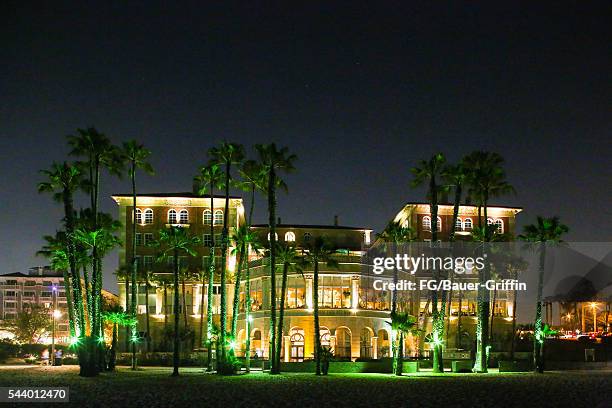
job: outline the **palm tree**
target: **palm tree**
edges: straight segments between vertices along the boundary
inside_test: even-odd
[[[438,234],[438,198],[444,187],[438,184],[439,179],[442,178],[445,167],[446,159],[442,153],[437,153],[428,160],[421,160],[417,166],[410,170],[413,175],[413,179],[411,183],[412,187],[418,187],[424,185],[428,185],[427,194],[430,203],[431,225],[431,243],[434,254],[437,246]],[[433,344],[433,371],[443,373],[444,371],[442,353],[442,341],[444,329],[444,309],[438,310],[438,292],[435,290],[431,292],[432,316],[433,317],[432,330],[433,336],[435,340]],[[439,280],[439,271],[434,267],[433,274],[434,280]]]
[[[101,169],[105,168],[109,173],[121,176],[123,163],[119,149],[113,145],[107,137],[92,127],[87,129],[77,129],[77,135],[68,135],[68,142],[71,147],[70,155],[85,157],[85,161],[80,163],[88,174],[86,191],[90,193],[91,210],[93,225],[90,232],[100,231],[98,206],[99,202],[99,194],[101,183]],[[94,317],[91,321],[92,331],[98,333],[102,332],[102,321],[99,317],[102,298],[101,292],[102,286],[101,256],[98,245],[94,245],[91,252],[92,262],[92,305],[88,306],[93,312]],[[101,352],[100,347],[93,343],[89,348],[91,354],[88,359],[90,366],[86,369],[81,365],[81,376],[94,376],[98,374],[98,367],[94,367]]]
[[[518,237],[519,239],[537,244],[537,250],[539,254],[538,285],[537,290],[536,311],[534,327],[534,363],[535,371],[542,374],[544,370],[544,354],[543,350],[546,333],[545,334],[542,319],[542,297],[547,245],[555,245],[562,242],[561,236],[569,232],[569,227],[561,223],[559,217],[544,218],[538,215],[536,224],[532,224],[524,226],[524,233]]]
[[[244,158],[244,146],[233,143],[223,142],[220,147],[214,147],[209,150],[209,155],[213,163],[225,166],[224,175],[225,173],[225,205],[223,217],[223,223],[221,249],[222,259],[220,279],[220,334],[221,354],[220,358],[223,363],[225,361],[226,353],[227,320],[226,279],[226,266],[229,243],[229,225],[228,221],[229,211],[229,192],[231,176],[231,168],[232,164],[239,164]]]
[[[329,245],[324,237],[314,237],[313,242],[305,246],[306,250],[304,257],[304,263],[313,267],[313,297],[315,336],[315,349],[316,375],[321,375],[321,360],[320,356],[321,346],[320,332],[319,315],[318,287],[319,271],[319,263],[324,263],[329,267],[338,268],[338,261],[331,256],[336,252]]]
[[[262,171],[266,176],[266,189],[268,205],[268,215],[270,254],[270,280],[271,284],[270,293],[270,347],[271,373],[275,373],[278,371],[274,361],[276,337],[275,329],[276,325],[276,189],[279,187],[286,190],[286,185],[277,175],[278,171],[289,172],[294,170],[294,163],[297,158],[294,154],[289,154],[288,148],[284,147],[277,149],[276,145],[274,143],[267,145],[256,144],[255,147],[259,155]]]
[[[389,246],[394,245],[397,251],[398,245],[405,242],[410,242],[415,240],[415,235],[413,230],[408,227],[404,227],[398,222],[390,221],[381,234],[377,234],[377,239],[381,241],[385,247],[391,248]],[[401,351],[398,350],[403,346],[393,339],[392,344],[393,367],[398,367],[398,359],[399,361]],[[391,314],[394,314],[397,310],[397,290],[392,290],[392,297]],[[397,285],[399,279],[397,267],[394,268],[393,281],[394,285]]]
[[[131,300],[130,311],[136,318],[136,305],[137,301],[136,288],[137,270],[138,268],[136,254],[136,226],[137,222],[136,215],[137,198],[136,187],[136,172],[139,168],[150,175],[154,174],[153,168],[147,160],[151,152],[135,140],[131,140],[123,143],[123,147],[121,153],[123,161],[128,164],[128,174],[131,180],[132,192],[132,228],[131,259],[130,261],[132,269],[131,278]],[[136,352],[136,342],[133,341],[131,346],[132,350],[132,369],[135,370],[137,365]],[[132,329],[137,330],[137,324]]]
[[[62,202],[64,207],[65,243],[65,250],[69,265],[69,268],[64,269],[64,280],[66,284],[66,294],[69,311],[70,329],[71,337],[84,335],[84,326],[85,322],[79,271],[76,264],[74,244],[70,238],[75,226],[74,193],[79,189],[84,187],[84,181],[82,175],[78,167],[65,162],[61,164],[57,163],[53,163],[50,170],[42,170],[41,173],[48,179],[38,184],[38,192],[51,192],[55,201]],[[74,305],[70,304],[74,298]]]
[[[481,151],[475,151],[464,158],[464,165],[467,172],[468,195],[472,198],[476,199],[478,207],[478,226],[484,233],[484,243],[482,247],[482,256],[486,258],[487,244],[490,239],[492,230],[483,227],[483,219],[486,226],[488,222],[488,203],[491,198],[497,197],[514,191],[513,187],[506,181],[506,176],[503,167],[504,161],[503,157],[496,153]],[[474,368],[474,372],[487,372],[488,359],[487,355],[488,343],[488,320],[490,307],[489,298],[489,293],[482,284],[489,279],[490,269],[488,262],[485,262],[485,266],[480,272],[480,285],[478,291],[477,349],[477,353]],[[482,210],[484,217],[480,216]]]
[[[117,304],[115,304],[102,313],[102,317],[103,321],[111,323],[113,326],[112,340],[108,368],[111,372],[115,370],[118,335],[118,326],[134,326],[136,323],[136,319],[132,314],[124,312],[122,307]]]
[[[266,185],[265,180],[266,176],[260,164],[253,160],[246,160],[241,166],[239,170],[240,178],[235,183],[236,187],[244,191],[249,192],[251,196],[247,222],[247,226],[250,232],[255,204],[255,191],[265,191]],[[248,374],[250,371],[250,330],[251,324],[250,317],[251,309],[250,286],[250,266],[248,258],[248,254],[252,251],[257,252],[261,249],[255,235],[251,235],[251,240],[246,249],[247,257],[245,261],[246,265],[245,284],[245,324],[246,328],[245,359],[245,369]]]
[[[207,306],[207,334],[206,338],[207,354],[207,371],[212,371],[212,347],[214,343],[212,336],[214,330],[213,315],[213,293],[215,266],[215,253],[214,214],[214,191],[225,188],[223,173],[218,164],[213,163],[199,169],[199,174],[193,178],[197,195],[203,196],[210,193],[210,209],[211,213],[210,228],[210,240],[208,269]],[[200,325],[199,330],[200,342],[204,344],[203,337],[204,289],[205,282],[203,273],[201,300]]]
[[[152,271],[144,268],[143,267],[139,275],[139,280],[144,282],[145,294],[145,326],[147,335],[146,336],[146,351],[149,352],[151,351],[150,342],[151,344],[150,327],[150,316],[149,295],[149,291],[152,287],[151,283],[156,279]]]
[[[280,359],[282,344],[282,334],[283,330],[285,306],[288,274],[289,270],[297,271],[301,273],[303,269],[304,264],[302,256],[296,251],[295,246],[286,244],[282,245],[277,243],[277,247],[278,259],[283,266],[282,277],[280,300],[279,314],[277,335],[276,354],[274,357],[276,361],[276,367],[280,373]]]
[[[404,313],[393,311],[390,315],[391,322],[389,323],[394,334],[393,339],[394,344],[393,346],[397,351],[398,358],[396,358],[394,354],[393,365],[393,373],[398,376],[401,376],[403,371],[403,347],[402,347],[405,334],[418,334],[418,327],[417,318],[407,313]]]
[[[201,242],[198,237],[190,236],[185,228],[177,226],[169,226],[171,227],[159,230],[159,239],[153,242],[153,245],[159,247],[161,251],[157,259],[163,261],[169,259],[173,260],[174,292],[174,330],[173,353],[173,371],[172,376],[179,376],[179,363],[180,359],[179,354],[180,321],[179,308],[179,254],[185,253],[191,256],[195,256],[197,252],[193,249]]]
[[[103,339],[102,320],[101,316],[102,302],[101,296],[102,288],[101,272],[102,268],[102,260],[105,255],[121,243],[118,237],[114,235],[120,227],[120,223],[113,221],[111,217],[105,214],[97,217],[100,221],[100,227],[96,229],[87,229],[79,228],[74,231],[73,238],[75,241],[89,249],[89,254],[91,261],[92,271],[92,279],[90,292],[92,293],[91,304],[88,308],[88,319],[90,323],[90,336],[85,340],[89,346],[89,354],[85,365],[81,371],[83,376],[96,376],[99,372],[99,368],[100,356],[98,351],[99,347],[102,343],[99,339]]]

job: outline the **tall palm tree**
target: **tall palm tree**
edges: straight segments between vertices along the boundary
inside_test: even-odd
[[[174,287],[173,285],[174,301],[174,328],[173,351],[173,371],[172,376],[179,376],[179,363],[180,359],[179,354],[180,321],[179,306],[180,302],[179,295],[179,255],[185,253],[191,256],[195,256],[197,252],[193,249],[202,241],[197,237],[191,236],[186,229],[178,226],[171,226],[167,228],[159,230],[159,239],[153,242],[153,245],[160,248],[160,253],[157,260],[164,261],[168,259],[172,259],[173,265]]]
[[[286,190],[286,185],[277,175],[278,172],[290,172],[295,169],[294,164],[298,157],[293,154],[290,154],[288,148],[284,147],[278,149],[274,143],[267,145],[254,145],[259,155],[259,161],[263,172],[266,176],[266,187],[265,191],[267,195],[268,207],[269,245],[270,243],[270,280],[271,284],[270,293],[270,352],[271,368],[270,372],[274,374],[278,371],[274,361],[276,337],[275,329],[276,325],[276,191],[279,187]]]
[[[394,343],[393,347],[398,350],[398,358],[393,358],[393,373],[398,376],[401,376],[403,371],[403,350],[402,346],[405,333],[406,334],[418,334],[419,331],[417,318],[408,314],[395,311],[390,313],[390,323],[394,336]]]
[[[226,341],[227,333],[227,308],[226,271],[229,242],[229,192],[231,176],[231,165],[241,163],[244,158],[244,147],[240,144],[224,142],[218,147],[214,147],[209,150],[209,155],[212,162],[224,166],[225,182],[225,205],[223,217],[223,223],[221,249],[222,258],[221,262],[220,285],[220,326],[221,362],[225,361],[227,349]]]
[[[88,319],[90,323],[90,336],[85,340],[89,346],[89,353],[86,364],[82,372],[82,376],[94,376],[98,374],[100,369],[100,356],[98,350],[103,338],[102,321],[101,315],[102,309],[101,293],[102,291],[102,282],[101,278],[96,278],[96,273],[101,274],[102,266],[102,260],[106,254],[117,246],[121,245],[121,242],[115,234],[120,227],[119,223],[108,216],[101,217],[97,216],[103,220],[98,229],[76,229],[73,234],[73,238],[79,243],[88,249],[91,265],[94,272],[91,284],[92,303],[89,309]]]
[[[76,263],[74,244],[70,238],[74,231],[75,225],[74,193],[85,186],[81,171],[78,167],[65,162],[61,164],[53,163],[50,170],[42,170],[41,172],[48,180],[38,183],[38,192],[52,192],[54,200],[63,203],[64,209],[64,216],[66,253],[69,265],[64,271],[64,281],[66,285],[66,293],[69,311],[71,337],[84,335],[84,326],[85,322],[79,270]],[[74,298],[74,305],[70,304]]]
[[[481,151],[475,151],[464,158],[463,162],[467,173],[468,195],[477,201],[478,209],[478,228],[484,232],[484,243],[481,248],[483,258],[486,257],[487,246],[493,230],[488,228],[483,228],[483,219],[484,225],[488,225],[488,205],[490,199],[509,193],[514,192],[514,188],[507,182],[505,172],[503,168],[504,160],[502,156],[496,153]],[[488,358],[487,354],[488,344],[488,320],[490,308],[489,292],[480,284],[478,291],[478,298],[477,343],[476,361],[474,367],[474,372],[487,372]],[[485,267],[479,272],[480,283],[484,283],[489,279],[490,269],[489,263],[485,261]]]
[[[321,360],[320,356],[321,346],[319,315],[319,296],[318,291],[319,269],[319,263],[325,263],[327,267],[338,268],[338,261],[331,256],[336,252],[329,245],[324,237],[317,236],[310,244],[306,245],[306,251],[304,255],[304,261],[305,265],[311,265],[313,269],[313,301],[314,315],[315,337],[315,351],[316,375],[321,375]]]
[[[123,172],[123,165],[120,152],[104,134],[92,127],[87,129],[77,129],[77,135],[68,135],[68,142],[71,147],[70,155],[86,158],[80,164],[88,176],[86,191],[90,193],[91,212],[93,219],[93,227],[90,232],[99,231],[99,194],[101,183],[101,171],[104,167],[109,173],[121,176]],[[91,251],[92,263],[92,295],[90,300],[94,303],[90,306],[96,319],[91,319],[92,331],[97,332],[98,338],[102,330],[102,320],[98,317],[101,309],[102,296],[101,292],[103,275],[100,266],[102,262],[98,246],[94,246]],[[90,355],[88,359],[90,365],[88,369],[81,366],[81,376],[96,376],[99,372],[98,367],[94,367],[102,353],[101,346],[95,342],[88,347]]]
[[[377,234],[377,240],[381,241],[383,245],[390,249],[392,244],[397,252],[398,245],[402,243],[414,241],[415,239],[415,233],[411,228],[402,226],[399,222],[390,221],[380,234]],[[399,342],[392,338],[392,350],[394,371],[401,366],[398,362],[402,351],[401,350],[403,342]],[[399,279],[397,267],[394,267],[393,281],[394,285],[394,289],[392,292],[392,297],[391,314],[397,312],[398,304],[398,300],[396,287]],[[390,250],[386,252],[390,255]],[[397,334],[395,331],[393,335]]]
[[[542,374],[544,370],[544,354],[543,350],[545,338],[544,326],[542,320],[542,297],[547,245],[555,245],[562,242],[562,236],[569,232],[569,227],[561,223],[559,217],[545,218],[538,215],[536,224],[532,224],[524,226],[524,232],[519,237],[519,239],[537,244],[537,250],[539,254],[538,284],[537,291],[536,310],[534,328],[534,351],[533,355],[535,371]]]
[[[131,256],[130,262],[132,270],[131,277],[131,303],[129,311],[132,315],[136,317],[137,310],[136,309],[137,303],[136,284],[138,269],[136,254],[136,227],[137,221],[136,217],[137,201],[136,178],[136,172],[139,169],[153,176],[154,172],[152,165],[147,161],[151,152],[141,144],[134,140],[123,143],[121,152],[122,159],[128,166],[128,174],[131,180],[132,194],[132,229]],[[132,351],[132,370],[136,369],[137,364],[136,353],[136,342],[132,341],[131,347]],[[137,322],[136,325],[130,328],[137,330]]]
[[[246,192],[250,193],[251,197],[249,206],[248,217],[246,221],[247,227],[250,231],[255,204],[255,192],[260,191],[264,192],[266,188],[266,182],[265,184],[266,175],[260,164],[253,160],[248,160],[243,162],[239,170],[240,177],[235,183],[236,187]],[[250,341],[251,323],[250,318],[251,308],[250,285],[250,266],[248,258],[248,254],[252,252],[257,252],[261,249],[255,235],[251,235],[251,240],[246,249],[247,257],[245,262],[246,266],[245,281],[245,324],[246,328],[245,359],[245,369],[248,374],[250,371]]]
[[[446,160],[442,153],[437,153],[428,160],[421,160],[417,166],[411,169],[413,179],[411,183],[412,187],[427,186],[427,196],[430,203],[431,225],[431,243],[434,256],[436,251],[438,236],[438,203],[439,195],[444,191],[444,187],[438,183],[443,176]],[[431,293],[432,315],[433,319],[432,326],[432,330],[434,341],[432,344],[433,350],[433,371],[443,373],[444,371],[442,353],[442,341],[444,329],[444,309],[438,310],[438,301],[439,293],[434,289]],[[440,272],[434,266],[433,275],[434,280],[438,280]]]
[[[276,368],[280,373],[280,362],[282,343],[282,334],[283,330],[287,285],[288,274],[289,270],[297,271],[301,273],[304,266],[303,258],[296,250],[294,245],[290,245],[286,244],[282,245],[277,242],[277,252],[279,261],[283,265],[279,313],[277,334],[276,354],[274,357],[276,361]]]
[[[214,216],[214,194],[215,190],[220,190],[225,187],[224,176],[218,164],[211,163],[207,166],[200,167],[198,175],[194,177],[194,186],[197,194],[201,196],[210,195],[210,209],[211,213],[210,228],[210,235],[209,258],[207,274],[207,312],[207,333],[206,337],[207,355],[207,371],[212,371],[212,354],[214,323],[213,322],[213,294],[215,266],[215,251]],[[200,341],[204,346],[203,334],[204,290],[205,282],[203,273],[201,300],[200,323],[199,331]]]

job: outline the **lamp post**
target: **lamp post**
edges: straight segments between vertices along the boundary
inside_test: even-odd
[[[53,367],[55,364],[55,337],[56,323],[56,319],[61,318],[62,314],[60,310],[55,309],[52,314],[52,340],[51,361]]]

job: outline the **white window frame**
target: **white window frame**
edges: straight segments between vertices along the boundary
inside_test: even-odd
[[[144,224],[152,224],[154,219],[153,212],[154,211],[150,208],[146,208],[144,212],[144,218],[143,220]]]
[[[295,233],[291,231],[289,231],[285,233],[285,241],[288,242],[295,242],[296,238]]]
[[[224,212],[225,211],[217,209],[219,210],[215,210],[213,216],[213,225],[223,225],[224,213]],[[217,216],[220,215],[220,217]]]
[[[137,224],[143,224],[143,213],[141,209],[137,208],[136,207],[133,222],[135,222]]]
[[[422,223],[421,223],[423,231],[431,231],[432,229],[431,217],[426,215],[422,217]]]
[[[178,223],[181,224],[188,224],[189,222],[189,213],[187,209],[181,209],[178,213]]]
[[[463,230],[466,231],[471,231],[473,228],[473,222],[472,218],[468,217],[467,217],[463,219]],[[469,228],[467,227],[468,221],[469,219]]]
[[[177,224],[178,218],[178,212],[174,209],[169,209],[167,215],[168,224]],[[174,216],[174,222],[171,218],[171,214],[175,215]]]
[[[212,222],[213,218],[213,214],[211,210],[207,209],[203,211],[203,224],[206,225],[210,225]]]

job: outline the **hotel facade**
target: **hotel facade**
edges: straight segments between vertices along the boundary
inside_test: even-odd
[[[153,277],[147,300],[144,295],[144,282],[138,284],[138,305],[139,331],[145,327],[146,301],[149,305],[152,349],[161,351],[164,326],[172,324],[171,316],[176,310],[187,317],[187,323],[193,332],[191,346],[194,350],[200,348],[199,325],[202,303],[205,317],[208,296],[207,285],[202,286],[201,271],[208,266],[211,223],[216,239],[220,239],[225,199],[215,195],[211,208],[210,197],[199,197],[189,193],[138,195],[136,207],[136,252],[140,270],[148,270]],[[336,360],[376,359],[390,356],[391,329],[390,325],[391,291],[374,290],[374,280],[392,281],[392,277],[373,275],[365,254],[377,240],[371,228],[340,226],[337,219],[330,225],[297,225],[278,223],[276,232],[278,242],[295,246],[298,251],[304,251],[316,237],[323,236],[336,251],[337,268],[319,264],[319,302],[321,333],[321,343],[333,348]],[[245,307],[245,283],[241,283],[238,311],[232,310],[234,289],[232,278],[236,270],[236,260],[230,249],[227,261],[229,276],[227,287],[228,320],[234,312],[238,313],[238,327],[235,350],[238,356],[243,355],[246,336],[250,336],[251,355],[267,358],[269,349],[270,301],[270,269],[268,258],[255,254],[249,254],[250,276],[251,318],[250,333],[246,334]],[[313,271],[311,266],[301,271],[289,270],[281,354],[284,361],[299,361],[312,358],[314,353],[313,289]],[[171,265],[155,262],[155,250],[145,244],[158,238],[158,231],[171,225],[181,225],[203,240],[195,257],[182,257],[180,264],[184,272],[186,313],[181,307],[172,305]],[[447,350],[470,349],[475,338],[476,316],[476,292],[450,302],[450,316],[445,345]],[[431,217],[428,203],[407,203],[397,214],[393,220],[414,230],[418,241],[431,240]],[[419,325],[426,332],[431,331],[429,291],[398,292],[399,308],[419,317]],[[492,309],[494,330],[500,345],[510,336],[512,309],[512,291],[499,291]],[[119,206],[120,219],[125,226],[122,236],[125,245],[120,254],[120,264],[125,265],[131,252],[132,196],[115,194],[114,199]],[[488,223],[497,225],[500,232],[514,232],[515,218],[521,208],[488,207]],[[458,238],[468,240],[472,229],[478,225],[478,210],[475,206],[461,205],[457,225]],[[229,209],[229,230],[244,224],[244,207],[241,197],[231,197]],[[453,205],[439,205],[438,218],[439,240],[449,236]],[[428,344],[424,344],[423,336],[407,336],[404,346],[405,356],[428,352]],[[219,321],[220,291],[217,273],[213,290],[214,320]],[[252,229],[264,244],[269,238],[267,225],[253,225]],[[119,303],[125,306],[125,280],[119,277]],[[280,283],[282,266],[278,264],[277,305],[280,299]],[[217,271],[221,263],[217,252]]]

